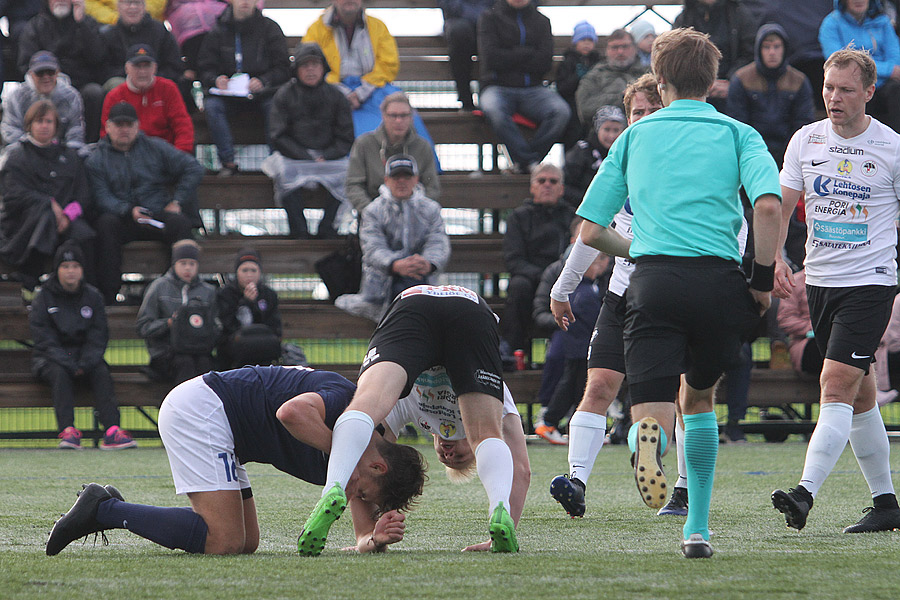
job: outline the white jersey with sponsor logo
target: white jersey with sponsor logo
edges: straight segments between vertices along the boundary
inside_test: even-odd
[[[446,440],[458,440],[466,437],[455,393],[452,388],[449,377],[443,366],[436,366],[422,373],[416,380],[409,395],[400,399],[385,419],[385,423],[396,436],[407,423],[413,423],[423,431],[437,435]],[[519,414],[508,387],[503,383],[504,397],[502,416],[509,414]]]
[[[608,290],[619,296],[623,296],[629,285],[631,276],[635,267],[635,262],[621,257],[616,257],[614,268],[609,281]],[[617,233],[630,240],[633,239],[632,222],[633,216],[631,211],[630,200],[626,200],[624,207],[617,213],[613,220],[613,227]],[[745,250],[748,236],[748,226],[746,219],[742,219],[741,229],[738,234],[739,250],[742,256]]]
[[[900,135],[871,117],[869,125],[863,133],[847,140],[835,133],[828,119],[805,126],[795,133],[787,148],[780,178],[782,186],[805,192],[807,232],[805,271],[807,284],[823,287],[850,287],[866,285],[897,285],[896,251],[897,235],[895,226],[900,188]]]

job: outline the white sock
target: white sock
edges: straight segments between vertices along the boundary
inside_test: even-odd
[[[894,494],[894,489],[891,478],[890,457],[890,445],[879,408],[877,406],[866,412],[853,415],[849,438],[850,443],[861,470],[869,486],[873,498],[883,494]]]
[[[809,442],[802,476],[799,483],[814,497],[832,470],[848,442],[853,414],[852,406],[842,403],[826,403],[821,406],[817,424]]]
[[[578,479],[587,485],[596,458],[605,440],[607,421],[606,415],[583,411],[576,411],[569,422],[568,460],[571,477]]]
[[[339,416],[335,423],[332,436],[332,451],[329,457],[327,469],[326,482],[322,495],[324,496],[336,481],[344,490],[363,453],[369,445],[374,428],[374,422],[370,416],[360,411],[352,410],[345,412]]]
[[[687,489],[687,470],[684,449],[684,429],[679,419],[676,418],[675,427],[676,446],[677,456],[677,466],[678,478],[674,486]]]
[[[475,450],[477,473],[488,496],[489,506],[489,516],[493,513],[499,502],[503,502],[505,509],[509,511],[509,499],[513,477],[513,461],[511,453],[507,445],[501,438],[487,438],[480,443]]]

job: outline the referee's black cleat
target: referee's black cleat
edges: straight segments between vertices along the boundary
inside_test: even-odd
[[[115,497],[107,489],[96,483],[84,484],[76,501],[70,510],[57,521],[51,531],[46,547],[46,554],[50,556],[56,555],[69,544],[74,541],[94,533],[102,532],[105,528],[97,522],[96,517],[100,503]]]
[[[896,530],[900,529],[900,508],[888,508],[868,507],[863,510],[864,516],[855,524],[847,527],[843,529],[843,533],[865,533]]]
[[[585,484],[580,480],[569,475],[560,475],[553,479],[550,486],[550,494],[566,511],[572,518],[581,517],[585,514],[586,507],[585,500]]]
[[[791,488],[787,493],[780,489],[774,491],[771,496],[773,506],[780,512],[784,514],[787,526],[798,530],[802,530],[806,524],[807,518],[813,504],[813,497],[805,488],[799,486],[796,488]]]
[[[694,558],[709,558],[713,555],[713,550],[709,542],[703,538],[700,533],[690,534],[689,540],[683,540],[681,546],[682,552],[685,558],[693,559]]]

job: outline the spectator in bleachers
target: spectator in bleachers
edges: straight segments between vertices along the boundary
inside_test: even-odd
[[[352,314],[378,322],[392,299],[403,290],[416,285],[435,283],[438,274],[447,264],[450,254],[450,242],[444,227],[440,204],[426,196],[423,188],[419,184],[417,160],[410,155],[400,154],[388,158],[384,168],[384,182],[379,195],[362,213],[360,239],[362,251],[363,274],[359,293],[339,296],[334,305]]]
[[[0,193],[3,197],[0,212],[0,257],[18,270],[23,287],[30,290],[34,288],[47,263],[62,242],[70,240],[82,247],[90,260],[82,263],[86,269],[89,280],[93,279],[93,246],[94,230],[85,222],[84,213],[92,203],[84,167],[75,149],[68,148],[57,140],[58,113],[51,101],[44,99],[33,104],[25,114],[25,136],[7,148],[0,174]]]
[[[477,41],[477,22],[481,14],[493,6],[496,0],[439,0],[438,3],[442,10],[444,24],[443,30],[448,46],[448,54],[452,77],[455,82],[462,111],[470,112],[475,109],[471,88],[473,69],[473,58],[478,54]]]
[[[588,347],[608,285],[613,263],[608,255],[601,253],[590,265],[573,293],[568,296],[576,319],[566,331],[559,328],[550,309],[550,291],[562,270],[566,259],[565,255],[545,269],[534,300],[533,315],[536,327],[551,331],[550,346],[555,346],[554,351],[562,353],[564,364],[561,376],[554,388],[547,409],[535,425],[535,433],[553,444],[567,444],[559,430],[561,421],[580,401],[586,384]],[[577,230],[572,239],[573,243],[578,235]]]
[[[505,307],[499,326],[501,339],[500,346],[505,369],[514,365],[513,352],[520,349],[530,356],[530,347],[533,300],[543,271],[561,256],[570,241],[569,227],[574,215],[574,208],[561,201],[564,193],[563,173],[557,166],[544,162],[533,169],[531,175],[531,198],[527,199],[509,215],[503,244],[506,265],[509,277]]]
[[[590,126],[594,115],[601,106],[611,105],[623,110],[623,94],[627,85],[649,71],[648,67],[642,65],[637,55],[637,47],[630,33],[623,29],[618,29],[610,34],[606,47],[606,61],[597,64],[581,79],[576,92],[576,98],[579,118],[586,128]]]
[[[627,124],[624,112],[616,106],[601,106],[596,112],[593,119],[591,133],[578,143],[566,153],[564,171],[565,190],[564,201],[574,208],[579,206],[589,185],[613,143],[624,130]]]
[[[792,366],[799,373],[806,373],[818,377],[821,373],[823,365],[823,358],[818,346],[815,342],[815,337],[811,321],[805,283],[805,271],[801,270],[793,274],[796,287],[789,297],[779,300],[777,312],[778,326],[789,336],[788,345]]]
[[[556,70],[556,90],[568,104],[570,109],[570,117],[562,139],[567,151],[573,146],[584,136],[585,128],[578,117],[575,96],[580,80],[600,61],[600,53],[596,50],[597,36],[592,25],[586,21],[582,21],[575,25],[572,40],[572,45],[563,53],[563,60]]]
[[[121,102],[126,102],[135,108],[141,129],[146,135],[162,139],[183,151],[193,155],[194,129],[192,120],[176,84],[171,80],[157,75],[158,62],[151,47],[144,45],[135,45],[130,48],[125,66],[126,80],[111,91],[105,96],[101,120],[105,124],[110,108]],[[101,129],[101,135],[106,136],[106,129],[104,125]]]
[[[107,318],[102,298],[98,290],[86,282],[84,276],[85,259],[78,245],[65,243],[57,251],[54,258],[53,273],[34,298],[29,316],[29,323],[34,343],[32,369],[35,375],[50,386],[59,434],[59,448],[81,449],[80,440],[83,434],[74,426],[75,382],[88,384],[93,392],[96,415],[106,430],[100,447],[107,450],[130,448],[137,445],[127,432],[119,427],[120,417],[109,366],[103,358],[108,342]]]
[[[147,12],[145,0],[118,0],[118,20],[111,25],[102,26],[101,31],[107,50],[106,71],[104,75],[104,88],[108,91],[122,83],[126,76],[125,63],[131,56],[131,49],[138,44],[148,46],[158,65],[158,75],[170,80],[189,91],[191,82],[186,82],[184,76],[185,67],[178,44],[163,23],[155,19]]]
[[[386,97],[401,90],[391,84],[399,71],[399,55],[396,42],[383,21],[366,14],[362,7],[362,0],[336,0],[310,27],[302,41],[317,43],[325,55],[330,68],[327,78],[328,82],[337,86],[345,94],[352,108],[355,135],[360,136],[377,128],[382,121],[382,114],[379,109]],[[420,117],[413,110],[413,124],[417,132],[433,146],[432,141]]]
[[[867,113],[900,133],[900,41],[888,17],[884,13],[881,0],[834,0],[835,9],[823,20],[819,30],[819,39],[825,56],[829,56],[836,51],[849,46],[868,51],[876,64],[877,74],[875,94],[867,105]]]
[[[707,98],[708,102],[721,112],[725,112],[730,79],[739,68],[753,62],[754,56],[754,41],[757,29],[757,24],[749,10],[740,4],[739,0],[684,0],[684,9],[674,21],[673,28],[691,27],[700,32],[708,34],[712,42],[722,54],[716,79]]]
[[[359,214],[380,194],[380,187],[384,182],[384,167],[386,159],[399,153],[414,156],[418,166],[418,176],[426,197],[439,202],[440,184],[433,152],[430,144],[413,129],[413,110],[406,95],[402,92],[395,92],[383,100],[380,109],[384,121],[375,130],[358,137],[352,145],[346,181],[346,195]]]
[[[72,149],[79,150],[84,146],[84,128],[82,99],[77,90],[68,83],[68,77],[60,73],[58,60],[51,52],[39,51],[29,60],[29,68],[23,84],[18,86],[3,102],[3,113],[0,129],[4,147],[19,140],[25,133],[25,113],[39,99],[49,99],[56,108],[60,123],[55,135],[59,141]]]
[[[198,53],[203,40],[208,32],[215,26],[216,20],[228,5],[224,0],[169,0],[164,14],[183,57],[186,69],[185,76],[188,80],[196,80],[199,69],[197,62]],[[263,2],[260,0],[256,6],[261,9]]]
[[[248,365],[270,365],[281,357],[282,324],[276,292],[262,281],[261,256],[252,248],[243,248],[238,252],[235,262],[235,277],[218,290],[217,297],[218,311],[223,330],[221,339],[217,349],[217,360],[220,369],[230,369]]]
[[[551,69],[554,51],[554,43],[549,19],[539,12],[532,0],[498,0],[493,8],[479,17],[478,38],[480,69],[480,107],[494,132],[507,149],[513,162],[513,171],[528,172],[538,165],[554,144],[560,141],[570,116],[570,110],[563,97],[542,83]],[[531,139],[527,141],[512,118],[516,113],[536,123],[538,127]]]
[[[346,199],[345,184],[349,162],[348,156],[354,139],[350,104],[338,89],[324,80],[328,65],[320,48],[315,43],[301,43],[294,58],[295,78],[282,86],[275,94],[269,121],[269,134],[274,153],[263,162],[262,170],[274,180],[276,198],[286,211],[291,237],[298,239],[311,238],[304,215],[305,197],[312,186],[320,185],[331,195],[317,233],[318,238],[332,238],[337,236],[335,220],[342,202]]]
[[[219,173],[222,177],[237,173],[233,139],[228,119],[229,115],[239,109],[256,111],[263,116],[264,129],[268,135],[268,119],[275,90],[290,79],[290,64],[286,39],[280,27],[275,21],[263,16],[252,0],[231,0],[231,4],[219,17],[215,26],[204,38],[198,55],[199,78],[205,88],[210,89],[204,100],[207,123],[222,166]]]
[[[121,102],[110,109],[106,123],[106,135],[86,161],[87,170],[99,214],[96,220],[98,264],[98,286],[107,304],[114,304],[121,281],[122,245],[135,240],[158,240],[170,245],[191,235],[192,220],[197,218],[196,191],[203,176],[203,170],[194,157],[177,149],[163,140],[147,136],[141,132],[136,111],[131,104]]]
[[[764,0],[765,6],[758,23],[776,23],[782,26],[790,43],[787,58],[789,64],[806,75],[811,84],[815,106],[819,109],[824,109],[824,102],[821,94],[824,76],[823,67],[825,61],[818,37],[818,30],[822,21],[833,9],[833,0]]]
[[[900,294],[893,299],[891,316],[875,357],[875,367],[877,379],[876,401],[879,406],[883,406],[897,399],[900,394]]]
[[[2,90],[4,81],[18,81],[24,74],[17,69],[18,42],[20,34],[29,20],[39,13],[43,4],[43,0],[0,0],[0,17],[6,17],[8,34],[5,36],[0,34],[0,53],[9,60],[0,61],[0,93]],[[8,66],[12,66],[11,71],[7,72]]]
[[[52,52],[57,58],[62,72],[68,76],[71,83],[82,94],[85,126],[85,141],[89,143],[98,140],[100,125],[100,116],[104,94],[101,84],[106,57],[106,49],[99,32],[99,25],[93,18],[85,14],[84,0],[47,0],[47,4],[40,13],[31,19],[22,31],[19,40],[18,64],[21,72],[26,72],[31,57],[38,51],[45,50]]]
[[[86,12],[100,23],[110,25],[115,24],[122,15],[123,12],[127,12],[129,2],[133,3],[137,0],[85,0]],[[147,12],[154,19],[161,22],[164,17],[164,13],[167,4],[167,0],[148,0],[147,5]],[[138,0],[143,6],[144,0]]]
[[[726,112],[730,116],[750,125],[760,133],[779,167],[782,163],[787,144],[795,131],[813,121],[814,115],[811,86],[805,75],[787,64],[786,58],[789,45],[786,33],[780,25],[769,23],[761,26],[756,37],[754,62],[739,69],[731,79]]]
[[[640,19],[632,23],[629,30],[635,42],[637,49],[637,55],[642,65],[649,68],[651,63],[651,54],[653,42],[656,37],[656,33],[652,24],[647,21]]]
[[[136,325],[139,334],[145,341],[151,358],[147,373],[151,379],[179,383],[212,370],[212,350],[215,346],[221,333],[216,297],[216,288],[200,279],[199,270],[201,249],[194,240],[184,239],[175,243],[172,248],[172,267],[163,275],[149,285],[138,313]]]

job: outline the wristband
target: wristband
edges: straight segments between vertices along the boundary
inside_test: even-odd
[[[761,265],[755,261],[752,262],[752,272],[749,284],[749,288],[763,292],[771,292],[774,287],[774,283],[775,265],[765,266]]]

